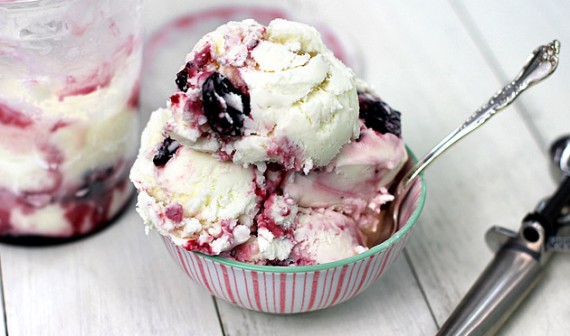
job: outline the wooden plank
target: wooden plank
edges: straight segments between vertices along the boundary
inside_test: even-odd
[[[222,335],[214,303],[210,295],[189,280],[185,274],[174,264],[156,234],[149,237],[145,235],[142,223],[133,208],[111,227],[90,238],[66,245],[42,248],[29,248],[0,246],[9,334],[14,335],[154,335],[162,334],[177,335]]]
[[[557,39],[562,43],[560,65],[555,74],[539,88],[532,90],[540,90],[540,95],[529,95],[521,98],[519,103],[543,144],[547,147],[557,136],[570,133],[570,114],[568,110],[570,99],[567,93],[567,83],[570,76],[570,23],[567,16],[570,11],[570,2],[556,1],[539,2],[526,0],[522,1],[511,0],[498,2],[489,0],[475,2],[451,2],[458,13],[475,39],[479,39],[484,47],[483,51],[501,73],[512,73],[517,71],[517,64],[513,61],[517,55],[523,55],[536,46]]]
[[[231,335],[332,335],[433,335],[436,331],[436,327],[422,295],[407,263],[405,258],[402,254],[392,266],[391,270],[382,279],[360,295],[337,306],[324,310],[304,314],[288,315],[276,315],[266,314],[245,310],[222,301],[217,302],[225,330]]]

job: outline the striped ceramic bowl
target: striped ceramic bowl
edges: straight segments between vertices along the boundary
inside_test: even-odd
[[[403,202],[402,221],[397,232],[386,241],[356,256],[329,263],[312,266],[286,267],[254,265],[188,251],[172,243],[168,237],[161,237],[171,257],[189,277],[217,297],[244,308],[262,312],[284,314],[305,312],[323,309],[343,302],[361,293],[385,274],[393,262],[399,255],[405,246],[424,205],[426,191],[423,179],[416,182],[407,199]]]

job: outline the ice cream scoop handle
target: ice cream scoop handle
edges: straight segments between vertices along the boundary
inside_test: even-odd
[[[507,244],[497,253],[492,261],[481,275],[449,318],[441,328],[437,335],[494,335],[536,284],[542,273],[543,267],[535,254],[530,250],[521,249],[519,245],[511,245]]]
[[[537,283],[543,268],[550,258],[551,252],[545,251],[544,246],[546,238],[544,229],[537,221],[524,221],[518,233],[510,232],[504,236],[509,238],[497,252],[493,259],[441,328],[438,335],[494,335]],[[495,229],[494,233],[498,233]]]
[[[558,66],[560,46],[559,41],[555,40],[553,42],[539,47],[535,49],[515,79],[500,90],[487,102],[480,107],[477,111],[467,118],[463,124],[445,138],[437,145],[408,172],[402,181],[407,185],[413,180],[436,158],[442,153],[458,141],[479,127],[483,124],[498,112],[510,105],[518,96],[528,88],[540,82],[548,77]]]

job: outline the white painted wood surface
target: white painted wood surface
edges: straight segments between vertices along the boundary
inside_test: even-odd
[[[187,280],[186,276],[177,269],[156,235],[146,237],[135,212],[130,210],[119,222],[93,237],[62,246],[43,248],[27,248],[2,246],[2,269],[9,335],[221,335],[221,330],[213,299],[201,288]]]
[[[311,23],[322,22],[349,39],[352,50],[363,54],[356,60],[357,71],[375,87],[384,99],[403,113],[404,135],[413,151],[421,155],[461,122],[493,93],[514,76],[532,49],[555,38],[562,42],[561,66],[551,79],[527,92],[517,103],[454,148],[430,167],[426,175],[428,182],[428,201],[422,217],[405,252],[385,277],[359,297],[326,311],[290,316],[278,316],[251,312],[214,299],[177,269],[155,235],[146,236],[133,207],[112,227],[88,239],[62,246],[43,248],[0,247],[4,304],[8,335],[319,335],[433,335],[492,257],[483,240],[484,232],[494,224],[516,229],[525,213],[533,208],[538,200],[552,192],[555,185],[546,155],[546,148],[553,139],[570,131],[570,114],[566,109],[570,102],[566,82],[570,80],[570,26],[566,18],[570,8],[567,3],[507,0],[499,3],[489,0],[473,2],[437,1],[319,1],[284,1],[273,5],[292,11],[292,16]],[[551,261],[540,284],[501,332],[502,335],[564,335],[570,330],[570,285],[570,256],[559,255]],[[220,0],[202,2],[146,0],[145,23],[148,35],[182,13],[225,4]],[[240,1],[242,5],[270,4],[262,1]],[[0,334],[5,329],[0,319]]]

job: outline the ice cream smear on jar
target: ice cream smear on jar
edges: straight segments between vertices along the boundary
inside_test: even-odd
[[[137,209],[148,228],[156,230],[187,250],[263,265],[311,265],[329,262],[357,255],[367,249],[360,227],[378,217],[382,207],[394,198],[388,190],[396,175],[408,158],[400,130],[400,113],[391,108],[329,50],[316,29],[305,24],[277,19],[265,26],[250,19],[239,22],[230,22],[207,34],[197,43],[173,78],[179,88],[168,100],[166,106],[155,111],[142,134],[141,146],[130,176],[138,192]]]
[[[138,92],[141,61],[141,44],[140,1],[127,1],[115,4],[107,1],[94,2],[78,0],[74,1],[56,1],[32,4],[0,4],[0,135],[0,237],[17,237],[28,236],[54,238],[67,238],[81,236],[104,226],[125,206],[132,192],[128,179],[128,173],[136,154],[139,142]]]

